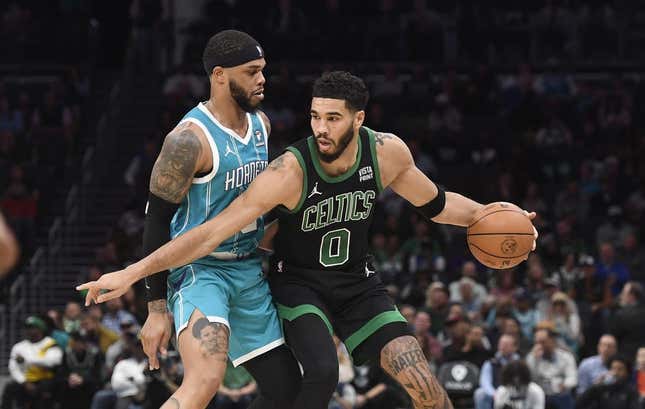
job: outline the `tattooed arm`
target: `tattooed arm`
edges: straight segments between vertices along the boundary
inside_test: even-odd
[[[86,298],[86,303],[92,300],[103,302],[120,296],[126,291],[128,286],[142,278],[170,268],[181,266],[208,254],[223,241],[268,211],[279,205],[292,209],[296,207],[303,193],[302,188],[303,173],[295,156],[290,152],[286,152],[271,163],[266,170],[259,174],[246,191],[235,200],[224,210],[214,218],[174,239],[148,256],[124,270],[103,275],[99,280],[81,285],[77,289],[90,289]],[[101,289],[113,290],[104,294],[98,295]]]
[[[151,175],[149,200],[147,205],[143,239],[143,249],[144,255],[150,254],[170,240],[170,221],[190,187],[195,173],[209,169],[212,165],[210,149],[199,129],[189,122],[180,125],[167,136],[161,151],[154,165]],[[167,313],[166,300],[166,283],[168,270],[146,280],[146,297],[148,301],[148,316],[141,332],[143,348],[149,358],[150,369],[157,369],[159,365],[156,354],[159,349],[164,354],[170,335],[170,319]]]

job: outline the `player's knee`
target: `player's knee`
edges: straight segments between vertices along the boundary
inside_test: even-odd
[[[182,383],[182,387],[188,390],[189,394],[200,400],[212,398],[219,388],[223,379],[223,374],[216,371],[204,371],[195,375],[197,376],[186,377]]]
[[[304,368],[304,380],[310,382],[324,383],[326,385],[331,385],[335,388],[337,384],[338,380],[339,364],[334,360],[317,359],[315,364]]]

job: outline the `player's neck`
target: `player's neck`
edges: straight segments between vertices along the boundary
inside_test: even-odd
[[[217,120],[221,124],[226,127],[233,130],[241,136],[246,135],[248,124],[246,112],[240,108],[238,104],[231,98],[222,97],[216,98],[213,95],[205,104],[206,107]]]
[[[341,175],[347,172],[356,162],[361,159],[357,157],[358,151],[358,133],[356,133],[343,153],[335,160],[329,163],[319,160],[322,168],[326,174],[333,177]]]

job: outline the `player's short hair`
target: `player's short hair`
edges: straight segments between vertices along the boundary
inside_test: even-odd
[[[345,71],[333,71],[325,73],[314,82],[313,88],[312,97],[338,99],[345,100],[347,108],[353,111],[365,110],[369,97],[369,92],[367,87],[362,79]]]
[[[247,33],[235,30],[225,30],[217,33],[210,38],[207,43],[203,53],[203,65],[207,75],[210,75],[214,67],[218,66],[227,67],[232,67],[244,64],[255,59],[264,58],[264,51],[258,42],[251,36]]]

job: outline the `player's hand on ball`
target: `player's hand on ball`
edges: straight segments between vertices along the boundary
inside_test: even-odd
[[[93,300],[97,304],[119,297],[125,293],[137,280],[136,275],[130,270],[126,269],[115,272],[102,275],[98,280],[85,283],[76,287],[77,290],[88,290],[85,301],[85,306],[89,306]],[[106,292],[102,293],[103,290],[109,290]]]
[[[536,243],[539,236],[538,232],[534,225],[533,224],[534,238],[534,243],[533,241],[532,251],[535,251],[536,247]],[[536,212],[529,212],[525,210],[523,210],[524,214],[531,220],[535,219],[536,215],[537,216]]]

